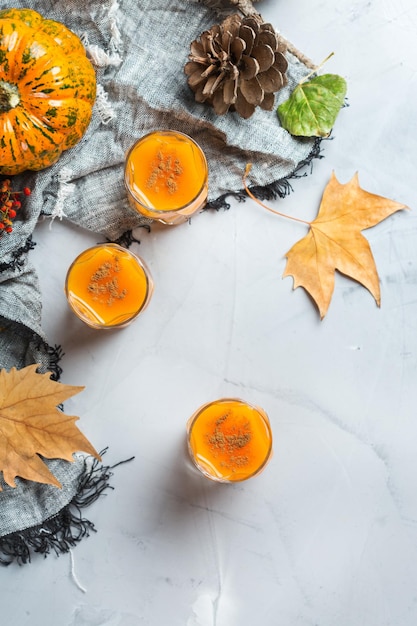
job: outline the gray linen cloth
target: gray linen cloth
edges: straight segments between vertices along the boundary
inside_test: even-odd
[[[13,234],[0,238],[0,368],[22,367],[37,362],[43,371],[50,370],[58,377],[56,355],[49,345],[41,326],[41,297],[37,276],[30,262],[31,236],[41,213],[53,219],[66,219],[114,241],[125,233],[146,223],[128,205],[123,179],[124,155],[137,138],[154,129],[176,129],[193,137],[205,152],[209,167],[209,202],[214,203],[228,194],[242,191],[242,176],[247,162],[253,162],[249,184],[262,188],[291,176],[301,164],[308,161],[315,146],[314,139],[294,138],[280,127],[275,111],[267,112],[258,108],[250,120],[244,120],[233,112],[219,118],[209,106],[196,103],[183,72],[191,41],[220,20],[216,12],[196,0],[47,0],[13,0],[14,8],[32,8],[48,18],[63,22],[80,37],[96,70],[98,86],[97,98],[91,123],[84,137],[76,147],[64,153],[56,164],[38,173],[27,172],[13,178],[13,187],[30,186],[32,192],[14,225]],[[79,458],[74,465],[53,460],[54,471],[64,483],[62,490],[19,481],[16,489],[5,488],[0,494],[0,538],[34,526],[54,517],[76,496],[84,466]],[[288,86],[276,95],[276,106],[287,97],[300,79],[308,73],[305,66],[289,54]],[[0,9],[8,8],[11,3],[0,1]]]

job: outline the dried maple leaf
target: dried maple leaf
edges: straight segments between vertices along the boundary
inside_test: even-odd
[[[65,400],[81,391],[84,387],[66,385],[50,380],[50,373],[40,374],[36,372],[38,365],[34,364],[19,370],[12,368],[9,372],[0,369],[0,469],[3,473],[4,480],[10,487],[15,487],[15,476],[33,481],[61,487],[60,483],[50,471],[39,455],[49,459],[57,458],[73,462],[73,453],[79,451],[87,452],[100,460],[99,455],[75,424],[79,417],[65,415],[57,406]]]
[[[370,291],[379,306],[380,302],[380,286],[374,259],[368,241],[360,232],[377,224],[395,212],[408,207],[399,203],[365,191],[360,187],[357,174],[346,184],[340,184],[333,173],[323,195],[317,218],[310,223],[310,231],[305,237],[294,245],[286,255],[288,262],[283,276],[294,276],[294,289],[300,285],[311,295],[317,305],[322,320],[327,311],[333,294],[335,269],[360,283]]]

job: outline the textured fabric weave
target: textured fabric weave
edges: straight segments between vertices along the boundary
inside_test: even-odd
[[[40,363],[43,370],[52,369],[51,351],[41,325],[41,298],[37,277],[29,261],[30,238],[41,213],[57,220],[64,218],[113,240],[145,222],[128,205],[123,179],[124,155],[137,138],[155,129],[175,129],[190,135],[199,143],[206,155],[209,167],[209,202],[242,189],[242,175],[248,161],[253,163],[249,183],[262,187],[291,175],[300,163],[308,159],[315,143],[310,139],[295,139],[280,127],[275,111],[267,112],[258,109],[248,121],[233,113],[218,117],[210,107],[196,103],[183,72],[191,41],[219,20],[215,13],[197,0],[58,0],[14,0],[13,7],[34,9],[44,16],[64,23],[81,38],[96,70],[98,85],[98,95],[91,123],[84,137],[76,147],[64,153],[56,164],[38,173],[27,172],[14,178],[12,187],[30,186],[32,192],[14,224],[13,233],[0,239],[0,368],[22,367],[31,363]],[[73,497],[82,467],[80,462],[68,468],[68,463],[53,461],[53,467],[63,480],[63,490],[18,481],[19,487],[13,490],[6,486],[0,496],[0,536],[38,524],[48,516],[53,515]],[[288,86],[276,96],[276,106],[285,98],[308,69],[289,54]],[[11,3],[0,1],[0,9],[9,8]]]
[[[0,516],[0,537],[9,534],[40,524],[56,514],[75,496],[80,475],[84,468],[84,459],[80,456],[72,463],[63,463],[56,460],[48,461],[48,466],[51,472],[61,481],[65,484],[65,489],[61,490],[53,486],[38,484],[27,481],[19,481],[18,492],[20,497],[16,497],[17,491],[9,488],[2,482],[3,491],[0,498],[1,511]]]

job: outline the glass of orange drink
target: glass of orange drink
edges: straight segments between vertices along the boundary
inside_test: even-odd
[[[147,306],[153,293],[153,282],[149,268],[142,259],[128,250],[114,243],[107,243],[97,245],[87,249],[77,256],[68,270],[65,283],[65,293],[69,304],[74,313],[90,327],[98,329],[114,329],[126,326],[134,320]]]
[[[181,132],[170,130],[159,130],[147,134],[134,143],[128,152],[125,161],[124,180],[130,205],[142,215],[167,225],[177,225],[185,222],[206,204],[208,189],[208,168],[206,158],[201,148],[192,138]]]
[[[206,404],[199,408],[187,422],[187,436],[188,450],[192,461],[197,468],[208,478],[218,482],[229,483],[246,480],[260,473],[270,460],[272,453],[272,433],[269,419],[264,410],[239,399],[233,398],[223,398]]]

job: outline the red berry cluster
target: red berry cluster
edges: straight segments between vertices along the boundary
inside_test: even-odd
[[[28,187],[24,187],[22,191],[13,191],[11,188],[11,183],[10,179],[6,179],[0,182],[0,237],[3,232],[10,233],[13,231],[12,222],[21,206],[21,203],[19,199],[22,193],[26,196],[30,195],[31,191]]]

